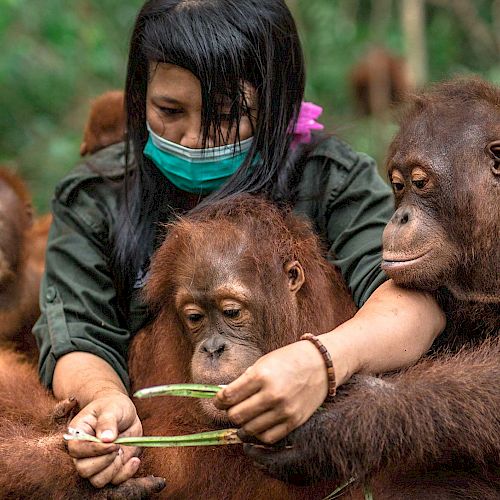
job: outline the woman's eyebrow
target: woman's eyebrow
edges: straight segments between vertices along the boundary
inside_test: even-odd
[[[184,104],[180,101],[172,97],[165,95],[153,95],[152,97],[157,100],[160,100],[168,104],[177,105],[182,105]]]

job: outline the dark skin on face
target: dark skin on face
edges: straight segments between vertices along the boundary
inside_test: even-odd
[[[499,235],[498,210],[498,197],[500,193],[500,112],[495,112],[484,102],[476,102],[466,110],[443,106],[417,116],[410,126],[404,127],[394,143],[388,158],[388,175],[394,191],[397,210],[384,231],[383,241],[384,249],[382,266],[389,276],[399,284],[433,290],[445,284],[457,298],[488,302],[495,301],[500,284],[498,267],[500,246],[492,241]],[[438,124],[430,124],[430,113],[440,118]],[[484,267],[489,269],[488,275],[484,274]]]
[[[442,197],[439,172],[446,171],[447,165],[434,160],[442,157],[437,150],[430,158],[410,143],[407,147],[404,138],[401,142],[402,146],[389,160],[388,167],[389,178],[395,195],[396,211],[386,227],[383,236],[383,268],[397,283],[409,286],[434,287],[443,280],[443,273],[450,265],[455,252],[453,246],[440,220],[440,202]],[[422,267],[426,269],[423,279],[421,272]],[[435,145],[428,145],[435,150]],[[414,128],[419,129],[418,123]],[[417,130],[412,130],[413,135]]]
[[[268,351],[266,339],[261,337],[266,330],[262,320],[265,308],[269,300],[259,280],[255,278],[247,283],[246,273],[237,271],[242,265],[223,252],[218,254],[211,252],[209,258],[202,258],[192,264],[192,268],[181,276],[175,299],[175,307],[185,332],[192,346],[191,375],[193,382],[207,384],[226,385],[238,377]],[[290,303],[290,311],[295,310],[295,295],[300,289],[305,279],[302,267],[298,261],[291,261],[284,266],[281,295],[283,300]],[[230,423],[227,412],[214,407],[213,401],[201,400],[200,404],[209,419],[226,424]]]

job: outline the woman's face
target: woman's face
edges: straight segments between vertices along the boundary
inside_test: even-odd
[[[200,82],[190,71],[175,65],[164,63],[151,63],[146,103],[146,115],[148,123],[155,133],[170,141],[189,148],[203,148],[201,114],[202,106]],[[240,140],[247,139],[253,135],[250,117],[244,115],[239,122],[239,132]],[[226,144],[233,144],[236,139],[236,129],[228,130],[228,123],[221,119],[221,129],[222,137],[227,137]],[[255,92],[248,86],[247,101],[251,109],[255,109]],[[209,137],[206,147],[212,147],[222,145],[217,138]],[[226,109],[221,110],[223,114],[229,114],[230,102]]]

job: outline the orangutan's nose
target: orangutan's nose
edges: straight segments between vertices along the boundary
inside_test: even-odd
[[[223,337],[219,335],[214,335],[208,339],[203,342],[200,348],[202,352],[207,354],[210,357],[217,359],[222,355],[225,350],[227,345]]]
[[[411,220],[412,212],[410,208],[406,207],[400,207],[393,215],[391,219],[391,223],[398,225],[402,225],[406,224]]]

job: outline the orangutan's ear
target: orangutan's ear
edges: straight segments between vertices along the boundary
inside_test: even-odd
[[[301,265],[298,261],[292,261],[285,264],[284,270],[287,275],[289,290],[294,294],[298,292],[302,286],[305,281],[305,276],[304,271]]]
[[[496,140],[488,144],[486,151],[489,156],[495,161],[492,167],[492,172],[496,175],[500,175],[500,140]]]

